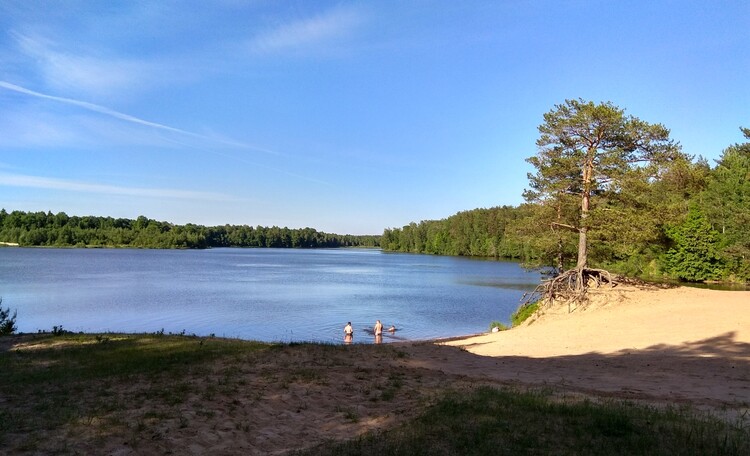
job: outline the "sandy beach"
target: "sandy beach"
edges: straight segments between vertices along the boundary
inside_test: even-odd
[[[485,385],[526,389],[542,388],[566,399],[626,399],[656,405],[687,405],[732,418],[748,413],[750,405],[750,291],[713,291],[690,288],[655,289],[622,286],[594,291],[591,306],[569,313],[567,306],[548,309],[534,321],[511,330],[448,341],[409,342],[378,345],[282,345],[196,366],[179,379],[157,378],[85,388],[76,400],[95,404],[104,397],[119,406],[55,428],[36,431],[37,454],[53,453],[61,448],[86,454],[279,454],[333,440],[350,439],[365,432],[389,429],[416,417],[447,391],[466,390]],[[37,350],[33,337],[18,336],[0,341],[0,350]],[[30,445],[26,432],[7,436],[10,451]],[[30,407],[24,398],[0,397],[5,407]],[[179,401],[162,400],[174,388],[180,390]]]
[[[511,330],[446,342],[442,345],[460,348],[474,355],[468,363],[444,368],[479,375],[476,369],[484,369],[484,375],[500,381],[515,381],[526,384],[547,384],[570,390],[629,398],[679,403],[686,402],[712,408],[735,408],[747,410],[750,405],[750,291],[719,291],[682,287],[667,289],[623,286],[592,291],[592,304],[583,309],[570,310],[564,305],[546,310],[539,318]]]

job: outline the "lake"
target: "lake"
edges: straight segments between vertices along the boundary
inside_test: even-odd
[[[392,324],[399,328],[394,337],[386,333],[384,341],[442,338],[485,332],[493,319],[508,324],[510,314],[517,308],[524,293],[534,288],[540,281],[539,273],[526,271],[516,263],[452,257],[391,253],[370,249],[243,249],[227,248],[203,250],[61,249],[0,248],[0,293],[3,308],[17,309],[18,332],[50,331],[56,325],[75,332],[165,332],[232,337],[264,341],[298,341],[341,342],[344,325],[350,320],[355,330],[354,342],[372,343],[372,337],[364,332],[379,318],[386,327]]]

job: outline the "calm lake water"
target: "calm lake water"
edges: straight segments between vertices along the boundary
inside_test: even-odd
[[[166,332],[221,336],[266,341],[311,341],[340,342],[345,322],[351,321],[355,330],[355,342],[372,343],[372,337],[364,332],[379,318],[386,326],[393,324],[399,328],[395,337],[409,340],[447,337],[485,332],[493,319],[507,323],[525,291],[533,289],[541,278],[538,273],[525,271],[516,263],[421,255],[386,253],[376,250],[354,249],[307,250],[275,249],[150,250],[105,249],[44,249],[0,248],[0,294],[4,308],[18,309],[17,324],[19,332],[34,332],[62,325],[66,330],[92,332]],[[397,340],[386,334],[385,341]]]

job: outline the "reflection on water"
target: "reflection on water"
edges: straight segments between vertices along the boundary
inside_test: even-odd
[[[501,278],[496,280],[489,280],[485,281],[477,280],[469,280],[460,282],[468,285],[479,286],[483,286],[517,290],[533,291],[538,284],[520,283],[512,283],[504,282]]]
[[[382,342],[447,337],[484,332],[492,320],[508,323],[510,314],[517,308],[521,296],[539,282],[539,274],[522,270],[516,263],[472,260],[461,258],[385,253],[375,250],[349,249],[313,250],[257,249],[216,249],[201,251],[78,249],[38,249],[0,248],[0,293],[4,305],[18,310],[18,331],[34,332],[62,325],[68,330],[94,332],[167,332],[234,337],[267,341],[318,341],[342,344],[344,324],[350,320],[354,328],[353,343],[375,343],[374,333],[366,334],[377,319],[400,328],[396,333],[384,333]]]

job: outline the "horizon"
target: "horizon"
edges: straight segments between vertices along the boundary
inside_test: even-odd
[[[744,140],[740,127],[750,127],[750,87],[745,80],[750,70],[750,2],[638,1],[625,3],[547,0],[535,2],[345,2],[219,2],[208,7],[199,2],[58,3],[10,1],[0,5],[0,184],[5,210],[135,219],[139,216],[175,224],[310,227],[325,233],[370,235],[424,220],[442,220],[464,210],[520,205],[531,167],[524,159],[534,155],[543,115],[569,98],[609,102],[646,122],[663,124],[687,154],[706,158],[712,166],[726,147]]]
[[[245,224],[239,225],[222,223],[215,225],[206,225],[189,222],[182,224],[174,223],[168,220],[159,220],[146,217],[150,220],[175,226],[184,226],[189,224],[209,228],[219,228],[225,226],[247,226],[254,229],[259,228],[269,229],[274,228],[294,230],[299,230],[312,229],[319,233],[341,236],[352,236],[359,237],[376,236],[380,237],[383,233],[376,234],[372,233],[368,234],[356,234],[346,233],[326,232],[318,229],[312,226],[297,227],[283,226],[274,226],[252,225]],[[5,211],[6,214],[10,214],[15,211],[26,213],[43,213],[47,215],[51,214],[54,216],[63,213],[67,216],[80,218],[89,217],[99,218],[124,219],[134,222],[143,215],[132,218],[124,217],[114,217],[106,215],[88,214],[69,214],[64,211],[57,212],[45,211],[27,211],[19,210],[7,211],[4,207],[0,207],[0,212]],[[0,245],[9,243],[0,242]]]

